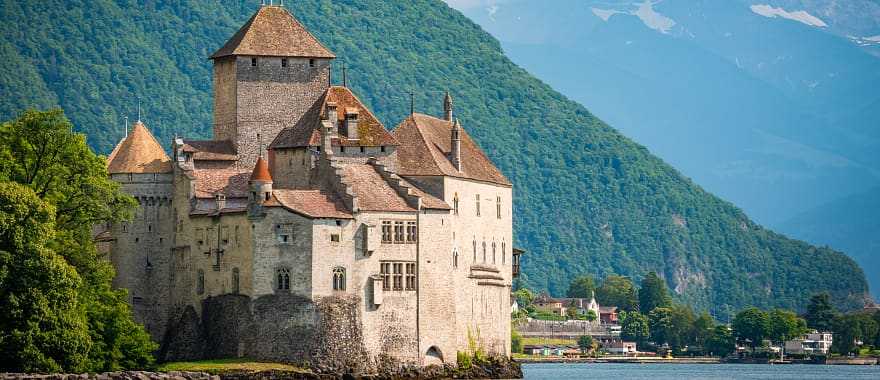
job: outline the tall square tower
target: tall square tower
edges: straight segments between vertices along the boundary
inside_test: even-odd
[[[261,145],[268,145],[284,127],[295,125],[329,87],[330,75],[330,65],[335,56],[312,35],[294,16],[281,6],[263,6],[225,45],[211,56],[214,63],[214,140],[230,140],[239,158],[237,165],[248,168],[254,165]]]

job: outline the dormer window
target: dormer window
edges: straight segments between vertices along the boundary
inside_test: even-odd
[[[288,67],[288,59],[286,58],[282,58],[281,61],[281,66],[284,67]]]
[[[252,67],[256,67],[257,65],[257,58],[251,58],[251,65]]]

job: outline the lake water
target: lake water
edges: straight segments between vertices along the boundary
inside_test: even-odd
[[[738,364],[628,364],[606,363],[556,364],[523,364],[524,379],[531,380],[596,379],[609,380],[623,380],[627,379],[642,380],[737,379],[806,380],[819,379],[867,379],[876,380],[880,379],[880,366],[838,366],[816,365],[760,365]]]

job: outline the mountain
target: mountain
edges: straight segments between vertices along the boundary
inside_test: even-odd
[[[880,284],[880,274],[877,270],[880,266],[880,221],[877,216],[880,211],[880,188],[874,188],[868,191],[833,201],[797,216],[781,224],[780,230],[795,237],[843,249],[855,259],[862,267],[867,269],[866,276],[871,284]]]
[[[786,238],[751,221],[741,210],[707,192],[648,151],[605,124],[583,106],[568,99],[511,62],[504,54],[498,41],[460,13],[438,0],[394,2],[374,0],[304,0],[286,3],[293,13],[339,57],[336,67],[346,64],[348,84],[386,125],[397,125],[409,112],[411,91],[418,111],[440,115],[443,91],[449,90],[455,96],[456,112],[463,125],[515,185],[515,243],[528,251],[523,259],[524,280],[529,286],[561,295],[574,275],[620,273],[639,279],[649,270],[660,272],[679,299],[722,314],[747,305],[801,308],[812,293],[829,290],[842,307],[860,307],[868,290],[861,268],[843,254]],[[96,149],[106,153],[124,132],[120,122],[123,115],[135,116],[139,96],[145,123],[165,142],[174,135],[207,136],[211,123],[211,63],[206,58],[256,10],[255,2],[110,0],[39,3],[2,0],[2,50],[8,62],[0,79],[4,95],[0,102],[4,118],[26,106],[59,104]]]
[[[500,40],[505,51],[512,60],[575,101],[588,106],[593,113],[647,148],[713,193],[741,207],[759,223],[785,231],[786,221],[816,208],[880,186],[880,90],[880,2],[873,0],[782,0],[692,1],[556,0],[549,6],[529,0],[448,0]],[[880,229],[845,238],[866,247]],[[880,266],[864,266],[872,278],[880,278]],[[859,221],[840,214],[842,224],[853,225]],[[828,242],[797,234],[818,245]],[[862,258],[870,252],[852,253]],[[872,288],[880,288],[880,281],[872,283]],[[846,250],[851,245],[833,247]]]

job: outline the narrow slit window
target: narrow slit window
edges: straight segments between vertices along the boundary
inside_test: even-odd
[[[257,65],[257,58],[251,58],[251,65],[252,67],[256,67]]]

